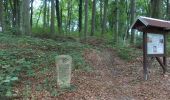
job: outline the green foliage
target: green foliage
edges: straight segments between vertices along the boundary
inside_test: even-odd
[[[3,34],[0,33],[0,50],[1,48],[0,55],[0,96],[12,96],[12,87],[16,82],[28,77],[33,77],[38,78],[39,76],[35,71],[38,69],[41,75],[48,73],[53,71],[55,67],[55,57],[62,54],[71,55],[73,59],[73,70],[82,70],[91,71],[92,69],[89,65],[85,63],[83,58],[82,53],[85,48],[89,48],[90,46],[82,44],[77,42],[71,41],[56,41],[49,39],[45,39],[33,38],[29,36],[19,36]],[[55,80],[51,80],[47,79],[44,83],[44,85],[42,86],[37,86],[37,90],[41,90],[41,87],[46,87],[42,89],[45,89],[49,91],[54,95],[55,95],[59,94],[52,88],[56,85],[57,82]],[[25,95],[28,96],[28,91],[24,91]]]
[[[119,45],[116,47],[117,52],[119,57],[125,60],[130,61],[136,59],[136,57],[140,56],[142,52],[141,51],[136,49],[132,47]]]

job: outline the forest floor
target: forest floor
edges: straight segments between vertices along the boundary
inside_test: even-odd
[[[35,39],[28,37],[21,37],[17,38],[1,35],[0,39],[1,41],[0,47],[1,51],[0,54],[4,56],[2,60],[6,59],[6,52],[13,56],[17,56],[15,63],[18,62],[25,64],[32,63],[37,63],[39,66],[33,65],[33,70],[28,69],[28,72],[24,71],[19,74],[19,78],[20,80],[15,83],[12,89],[15,95],[14,98],[17,100],[29,99],[32,100],[152,100],[170,100],[170,76],[164,77],[162,74],[162,69],[155,60],[149,67],[149,80],[145,81],[143,79],[142,56],[140,55],[135,59],[130,61],[126,61],[121,59],[118,55],[116,50],[111,47],[101,47],[99,46],[94,48],[81,44],[77,43],[76,46],[73,46],[75,42],[71,44],[67,43],[54,43],[57,41],[47,40]],[[60,90],[57,86],[55,78],[56,72],[52,71],[55,69],[55,62],[53,58],[56,52],[59,54],[63,54],[68,53],[72,56],[78,59],[75,65],[77,69],[72,71],[71,88],[67,89]],[[86,62],[84,63],[79,59],[82,59]],[[168,68],[168,73],[170,70],[170,68]],[[14,60],[14,57],[10,58]],[[170,61],[169,57],[167,61]],[[77,65],[78,62],[81,65]],[[86,66],[92,66],[90,67],[84,67]],[[6,37],[9,39],[4,39]],[[13,42],[11,45],[11,40]]]

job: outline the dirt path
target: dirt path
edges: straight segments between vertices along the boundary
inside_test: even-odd
[[[113,49],[105,49],[101,51],[97,51],[92,49],[90,50],[85,50],[84,55],[85,60],[86,58],[86,62],[90,63],[90,65],[94,66],[94,71],[90,72],[75,71],[73,74],[72,83],[76,85],[78,89],[74,92],[66,93],[61,95],[56,99],[63,100],[152,100],[150,99],[159,100],[166,100],[170,99],[170,78],[168,77],[164,78],[161,74],[162,71],[160,67],[158,67],[157,63],[152,64],[153,67],[150,67],[150,77],[148,81],[144,81],[142,77],[142,68],[141,57],[137,58],[137,60],[132,62],[125,62],[118,58]]]

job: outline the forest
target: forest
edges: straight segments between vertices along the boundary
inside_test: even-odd
[[[149,78],[147,81],[143,80],[143,54],[142,50],[143,36],[142,32],[130,28],[139,16],[149,17],[169,21],[170,19],[170,0],[0,0],[0,100],[71,100],[148,100],[154,99],[157,100],[166,100],[170,99],[170,79],[168,76],[169,68],[167,68],[167,75],[165,78],[162,74],[162,70],[158,62],[152,59],[150,60],[151,64],[148,68]],[[68,55],[72,57],[71,82],[69,87],[61,88],[57,85],[58,71],[56,68],[57,65],[55,59],[58,55]],[[170,39],[167,34],[167,67],[169,67],[170,46]]]

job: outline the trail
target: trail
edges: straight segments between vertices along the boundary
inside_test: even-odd
[[[135,61],[131,62],[126,62],[122,60],[118,57],[113,49],[103,49],[102,51],[98,51],[93,49],[88,49],[84,51],[84,57],[86,61],[87,62],[92,66],[94,66],[94,70],[91,72],[87,72],[77,71],[73,72],[72,83],[76,85],[78,89],[74,92],[66,93],[61,95],[56,99],[63,100],[148,100],[153,99],[160,100],[158,99],[165,100],[170,99],[170,94],[169,96],[170,90],[170,79],[169,77],[165,78],[161,75],[162,70],[161,69],[157,64],[158,63],[151,64],[155,67],[149,67],[150,73],[150,78],[148,81],[144,81],[142,76],[143,76],[142,72],[143,70],[142,68],[141,57],[137,58]]]

